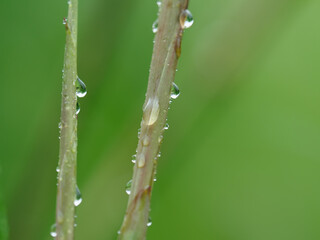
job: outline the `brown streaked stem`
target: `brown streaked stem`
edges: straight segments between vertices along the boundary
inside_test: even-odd
[[[60,145],[58,182],[57,192],[56,215],[56,240],[74,240],[74,214],[75,208],[74,203],[76,192],[76,176],[77,154],[77,126],[76,107],[77,99],[76,92],[77,70],[77,48],[78,0],[68,0],[68,18],[64,20],[65,28],[66,26],[66,41],[64,61],[62,90],[61,113],[61,124]]]
[[[157,157],[161,143],[164,126],[166,122],[171,90],[175,75],[177,64],[181,51],[181,42],[183,30],[183,24],[186,19],[185,11],[188,7],[188,0],[163,0],[160,8],[157,33],[156,33],[147,91],[146,98],[143,109],[143,118],[141,124],[141,131],[137,149],[136,163],[134,169],[130,195],[125,216],[119,233],[118,240],[140,240],[145,239],[149,214],[151,194],[157,162]]]

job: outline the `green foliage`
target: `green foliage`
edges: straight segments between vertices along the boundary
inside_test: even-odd
[[[194,25],[185,32],[176,80],[181,92],[179,98],[172,103],[168,118],[170,128],[165,134],[158,166],[158,172],[151,203],[153,224],[148,230],[147,240],[173,239],[266,240],[320,240],[319,218],[320,212],[319,172],[320,168],[320,119],[319,104],[320,74],[319,70],[320,42],[319,22],[320,2],[316,0],[208,0],[194,1],[189,6],[195,19]],[[79,77],[87,84],[88,94],[81,102],[78,130],[78,184],[84,199],[77,211],[76,240],[92,239],[97,240],[116,239],[126,205],[125,185],[132,175],[131,156],[135,151],[151,56],[153,36],[151,25],[156,18],[157,6],[154,1],[130,1],[93,0],[79,2],[79,28],[78,61]],[[0,75],[3,91],[1,95],[1,160],[4,171],[5,199],[10,230],[10,240],[30,239],[35,240],[50,239],[49,230],[54,221],[56,186],[56,169],[58,158],[58,127],[60,108],[61,76],[65,39],[65,29],[61,22],[66,15],[66,1],[0,1],[2,24]]]

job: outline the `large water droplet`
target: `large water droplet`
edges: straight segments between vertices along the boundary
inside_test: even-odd
[[[141,154],[138,159],[138,167],[141,168],[145,166],[145,158],[144,154]]]
[[[180,95],[180,91],[178,86],[173,82],[172,84],[171,97],[173,99],[179,98],[177,97]]]
[[[158,19],[156,20],[155,21],[152,25],[152,31],[153,33],[157,33],[158,29]]]
[[[60,171],[60,167],[58,165],[56,168],[56,172],[59,173]]]
[[[168,130],[169,126],[168,122],[167,124],[166,122],[164,129],[164,130]]]
[[[149,126],[154,124],[157,120],[159,115],[160,108],[159,107],[159,102],[158,98],[153,98],[155,99],[149,98],[147,103],[145,107],[144,106],[143,120],[145,124]]]
[[[150,137],[149,136],[145,136],[143,139],[142,144],[143,142],[143,146],[148,146],[150,143]]]
[[[77,185],[76,188],[76,193],[75,197],[74,204],[76,207],[80,205],[82,201],[82,198],[81,193]]]
[[[194,22],[193,16],[192,16],[191,12],[187,9],[183,11],[180,15],[180,24],[183,29],[185,29],[191,27]]]
[[[131,192],[132,180],[131,181],[130,179],[126,185],[126,192],[129,196]]]
[[[85,96],[87,93],[86,85],[84,83],[79,77],[77,77],[76,86],[76,92],[77,96],[81,98]]]
[[[56,228],[56,224],[53,224],[50,229],[50,235],[53,237],[57,237]]]
[[[148,219],[147,227],[150,227],[152,225],[152,221],[150,216]]]
[[[76,106],[76,115],[78,115],[80,111],[80,105],[77,101]]]

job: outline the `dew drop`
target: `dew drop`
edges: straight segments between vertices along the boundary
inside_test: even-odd
[[[82,201],[82,198],[81,193],[77,185],[76,188],[76,193],[75,197],[74,204],[76,207],[80,205]]]
[[[143,142],[143,146],[148,146],[150,143],[150,137],[149,136],[145,136],[143,139],[142,144]]]
[[[145,166],[145,158],[144,154],[141,154],[138,159],[138,167],[141,168]]]
[[[85,96],[87,93],[86,85],[84,83],[79,77],[77,77],[76,86],[76,92],[77,96],[81,98]]]
[[[150,98],[149,99],[145,107],[144,106],[143,120],[145,124],[149,126],[154,124],[157,120],[159,115],[160,108],[159,107],[159,102],[158,98],[153,98],[155,99]]]
[[[159,0],[157,2],[158,7],[162,6],[161,5],[161,1]]]
[[[59,173],[60,171],[60,167],[58,165],[56,168],[56,172]]]
[[[164,127],[164,130],[168,130],[169,126],[169,124],[167,122]]]
[[[131,192],[132,180],[131,181],[130,179],[126,185],[126,192],[129,196]]]
[[[136,163],[136,154],[134,155],[132,155],[132,161],[131,159],[132,163]]]
[[[152,25],[152,31],[153,33],[157,33],[158,29],[158,18]]]
[[[152,225],[152,221],[150,216],[148,219],[147,227],[150,227]]]
[[[63,123],[59,122],[58,127],[61,131],[62,128],[62,124]]]
[[[55,223],[51,226],[50,231],[50,235],[53,237],[57,237],[56,228],[56,224]]]
[[[173,99],[179,98],[177,97],[180,95],[180,91],[178,86],[173,82],[172,84],[172,88],[170,97]]]
[[[80,105],[77,101],[76,108],[76,115],[78,115],[80,111]]]
[[[191,13],[188,9],[184,10],[180,15],[180,24],[183,29],[185,29],[191,27],[193,25],[194,21],[193,17]]]

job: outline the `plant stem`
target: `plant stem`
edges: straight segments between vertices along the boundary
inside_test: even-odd
[[[177,63],[181,50],[181,41],[183,30],[183,24],[186,16],[181,14],[188,8],[188,0],[163,0],[160,9],[158,24],[158,30],[156,35],[151,64],[146,98],[143,109],[143,118],[141,124],[141,131],[137,149],[136,163],[134,169],[130,195],[125,216],[119,233],[118,240],[140,240],[145,239],[149,214],[151,194],[152,186],[157,163],[157,157],[162,140],[163,129],[166,122],[171,90],[176,70]]]
[[[59,165],[57,197],[56,214],[56,239],[61,240],[70,240],[74,239],[74,214],[75,208],[74,203],[76,191],[76,177],[77,143],[77,125],[76,106],[77,100],[76,91],[77,69],[77,36],[78,0],[68,0],[68,19],[64,21],[66,29],[66,42],[63,75],[62,94],[61,117],[60,153],[59,156]]]

